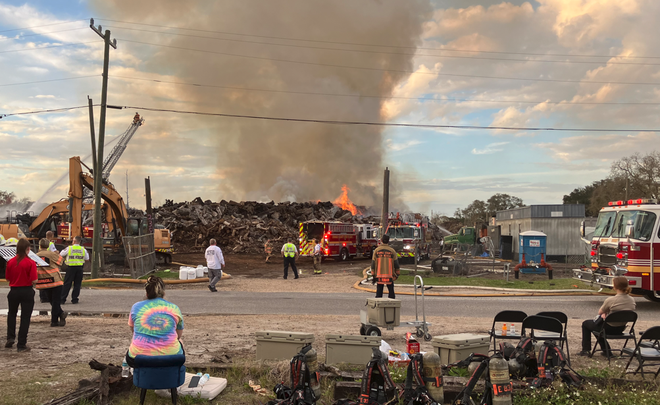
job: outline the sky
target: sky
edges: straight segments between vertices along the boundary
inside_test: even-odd
[[[17,113],[87,105],[87,97],[100,104],[103,40],[88,27],[91,16],[117,39],[117,50],[111,49],[108,104],[132,108],[108,110],[106,137],[110,142],[126,130],[137,110],[145,119],[109,179],[134,207],[144,208],[144,178],[150,176],[154,203],[195,199],[280,201],[334,200],[346,183],[356,204],[379,207],[383,168],[392,170],[392,199],[396,206],[417,212],[450,214],[476,199],[484,200],[499,192],[521,197],[527,204],[561,204],[563,195],[608,175],[613,160],[657,149],[660,134],[645,130],[660,128],[660,38],[656,35],[660,4],[655,0],[551,0],[502,2],[490,0],[366,0],[361,2],[301,0],[140,1],[0,1],[0,115],[8,114],[0,120],[0,189],[47,203],[66,197],[68,183],[55,183],[68,169],[68,157],[90,155],[89,115],[86,108],[54,113],[11,115]],[[146,108],[281,118],[422,125],[533,128],[597,128],[605,131],[595,132],[372,126],[276,121],[151,111]],[[100,110],[94,111],[97,134]]]

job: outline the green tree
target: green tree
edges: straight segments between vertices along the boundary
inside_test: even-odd
[[[506,194],[498,193],[490,197],[487,201],[487,209],[490,217],[494,216],[497,211],[501,211],[524,206],[523,200],[520,198]]]

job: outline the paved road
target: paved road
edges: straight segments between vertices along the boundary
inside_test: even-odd
[[[184,314],[190,315],[213,314],[277,314],[358,315],[370,294],[338,293],[280,293],[219,292],[215,294],[202,290],[169,290],[166,298],[179,306]],[[566,297],[482,297],[468,298],[456,297],[425,297],[426,316],[492,317],[498,312],[505,309],[515,309],[522,310],[530,314],[545,310],[556,310],[564,312],[572,319],[585,319],[595,316],[605,296],[568,296]],[[63,307],[68,311],[86,313],[128,313],[133,303],[143,299],[144,293],[140,290],[94,290],[82,289],[80,303],[76,305],[68,304]],[[660,322],[660,304],[649,302],[641,298],[637,298],[637,310],[641,319]],[[402,301],[402,321],[414,320],[415,312],[414,296],[398,296]],[[34,310],[48,310],[50,305],[37,303]],[[0,298],[0,310],[7,310],[7,301]],[[0,288],[0,296],[5,297],[9,288]],[[421,298],[418,298],[419,308],[421,318]]]

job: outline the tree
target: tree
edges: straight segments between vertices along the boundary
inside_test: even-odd
[[[490,217],[495,216],[496,212],[524,206],[523,200],[520,198],[506,194],[497,193],[490,197],[487,201],[487,209]]]
[[[487,203],[483,201],[479,200],[475,200],[460,212],[464,219],[466,224],[473,224],[479,222],[488,222],[489,214]]]
[[[625,181],[624,192],[625,190],[624,198],[652,198],[656,199],[660,198],[660,152],[655,151],[643,156],[638,153],[615,162],[612,164],[610,178]]]
[[[1,190],[0,191],[0,206],[12,204],[16,198],[15,194],[13,192],[9,192]]]

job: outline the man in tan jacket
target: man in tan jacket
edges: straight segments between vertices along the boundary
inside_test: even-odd
[[[61,297],[63,281],[60,271],[60,267],[64,260],[59,253],[49,250],[50,241],[47,239],[41,239],[39,243],[40,249],[37,255],[42,258],[50,265],[46,267],[39,266],[37,269],[38,277],[36,287],[40,292],[43,291],[51,305],[51,327],[66,326],[66,314],[61,308]]]
[[[377,283],[377,289],[376,298],[382,298],[383,294],[384,286],[387,285],[388,291],[388,298],[395,299],[394,282],[399,276],[400,272],[400,268],[396,251],[388,245],[389,241],[389,235],[385,234],[381,239],[382,244],[375,249],[373,254],[371,267],[374,283]]]

